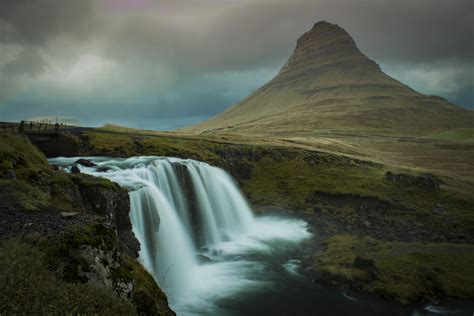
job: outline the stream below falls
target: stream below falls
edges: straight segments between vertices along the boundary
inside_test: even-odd
[[[278,215],[255,215],[251,209],[232,178],[223,170],[198,161],[163,157],[134,157],[125,159],[104,157],[85,157],[97,165],[93,167],[78,166],[81,172],[115,181],[129,191],[131,203],[131,219],[134,232],[141,245],[139,260],[154,277],[161,288],[166,292],[171,308],[179,315],[442,315],[471,315],[468,305],[446,302],[442,305],[404,306],[372,297],[321,287],[312,283],[309,268],[311,257],[311,247],[306,247],[314,238],[304,220]],[[79,157],[49,159],[50,163],[70,171]]]

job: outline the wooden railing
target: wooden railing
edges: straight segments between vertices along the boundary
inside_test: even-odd
[[[50,121],[26,121],[26,120],[19,123],[3,122],[5,123],[0,123],[0,132],[26,133],[38,133],[46,131],[58,131],[65,126],[63,123],[54,123]]]

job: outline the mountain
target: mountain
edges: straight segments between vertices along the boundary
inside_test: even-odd
[[[277,75],[270,81],[250,95],[214,118],[184,130],[197,133],[217,133],[258,134],[278,136],[295,135],[311,135],[317,133],[362,133],[408,135],[427,135],[431,133],[465,127],[474,127],[474,112],[452,104],[440,97],[424,95],[385,74],[378,65],[359,50],[351,36],[339,25],[321,21],[299,38],[293,54]]]

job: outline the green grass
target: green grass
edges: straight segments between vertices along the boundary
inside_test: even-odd
[[[23,168],[33,168],[42,169],[47,167],[47,162],[44,155],[40,152],[30,143],[26,137],[18,134],[0,134],[0,171],[3,171],[17,165]]]
[[[315,255],[313,267],[315,271],[328,273],[333,278],[337,278],[351,284],[357,288],[403,302],[419,301],[435,299],[445,296],[469,300],[474,299],[474,246],[447,244],[430,244],[391,242],[382,242],[371,238],[348,235],[337,235],[326,240],[324,251]],[[372,268],[376,273],[376,277],[370,277],[369,270],[354,268],[353,263],[356,256],[368,259],[372,259],[374,263]]]
[[[103,155],[108,155],[126,157],[140,155],[170,156],[192,158],[202,160],[208,160],[212,155],[209,149],[211,146],[209,142],[189,139],[183,139],[171,137],[159,137],[137,134],[127,134],[111,132],[86,132],[84,136],[92,152],[97,152]]]
[[[45,208],[50,205],[51,201],[50,197],[48,194],[24,180],[10,180],[0,179],[0,196],[4,202],[21,209],[29,211],[36,211],[41,210]]]
[[[125,156],[130,156],[134,155],[135,147],[132,138],[127,135],[114,134],[113,137],[109,137],[109,134],[95,133],[88,133],[90,132],[84,134],[87,139],[96,151],[103,152],[116,153]]]
[[[470,140],[474,140],[474,128],[461,128],[459,129],[458,129],[447,131],[436,133],[429,135],[430,138],[445,140],[458,141]]]

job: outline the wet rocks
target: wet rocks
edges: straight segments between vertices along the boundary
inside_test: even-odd
[[[200,254],[195,256],[197,262],[202,265],[203,264],[211,263],[213,261],[208,257],[204,255]]]
[[[96,165],[95,163],[87,159],[81,158],[82,159],[78,159],[75,163],[86,167],[95,167]]]
[[[74,174],[80,174],[81,172],[79,168],[75,165],[71,167],[71,173]]]

